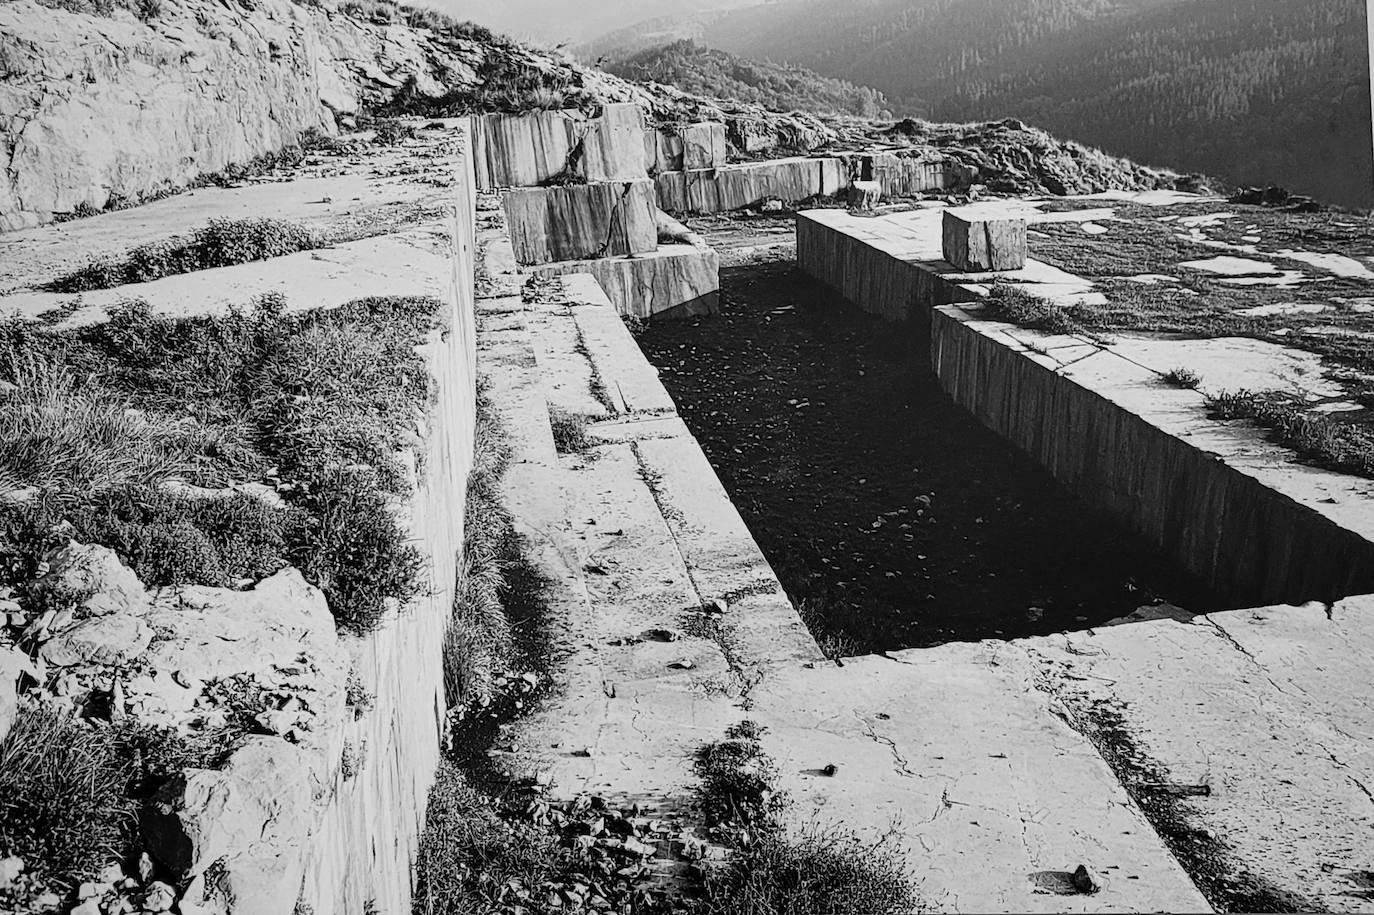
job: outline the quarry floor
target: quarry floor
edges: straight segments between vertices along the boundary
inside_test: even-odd
[[[952,641],[1020,637],[1090,627],[1162,603],[1200,612],[1221,608],[1221,600],[1145,543],[1062,488],[1048,473],[955,405],[939,386],[930,364],[928,343],[915,328],[899,328],[859,310],[796,269],[785,247],[751,249],[747,263],[721,268],[722,314],[683,322],[655,322],[636,336],[795,604],[827,647],[848,655]],[[705,236],[727,252],[759,228],[717,220]]]

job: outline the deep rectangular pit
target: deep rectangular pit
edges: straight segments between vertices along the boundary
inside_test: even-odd
[[[1148,607],[1203,612],[1231,605],[1121,525],[1073,496],[1030,458],[981,425],[943,393],[930,367],[927,331],[865,314],[795,268],[790,258],[775,257],[721,270],[722,315],[683,323],[655,323],[639,334],[641,343],[790,595],[816,633],[842,654],[987,638],[1009,638],[1096,626]]]

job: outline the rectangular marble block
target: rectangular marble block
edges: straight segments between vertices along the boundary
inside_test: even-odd
[[[656,183],[660,207],[666,211],[705,214],[731,211],[758,205],[771,198],[792,204],[817,196],[834,195],[848,188],[850,181],[846,164],[836,157],[795,158],[744,163],[717,169],[700,169],[662,173],[657,176]]]
[[[1025,267],[1028,253],[1026,223],[1024,219],[1006,218],[988,211],[960,210],[945,210],[943,217],[943,254],[945,259],[958,270],[969,273],[980,273],[1021,269]]]
[[[652,253],[636,256],[547,264],[530,271],[538,275],[587,273],[595,277],[620,314],[644,318],[682,318],[719,312],[719,255],[706,244],[665,244]]]
[[[472,132],[477,182],[480,191],[506,187],[537,187],[565,174],[593,181],[632,180],[646,177],[643,142],[644,130],[642,109],[633,103],[606,104],[596,118],[579,111],[537,111],[516,115],[495,114],[472,117]]]
[[[646,164],[654,174],[695,169],[706,169],[722,167],[727,164],[727,149],[725,125],[718,122],[704,122],[683,127],[664,127],[645,132]]]
[[[511,240],[517,261],[524,266],[560,261],[619,256],[652,252],[658,247],[654,184],[644,180],[510,190],[505,194],[504,203]]]

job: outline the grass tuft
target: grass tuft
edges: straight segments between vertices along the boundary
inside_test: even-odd
[[[691,910],[702,915],[810,915],[815,912],[842,915],[881,915],[919,911],[919,902],[898,848],[886,839],[867,843],[842,828],[809,823],[796,836],[765,832],[756,842],[741,850],[723,867],[708,872],[703,882],[702,897]]]
[[[135,772],[113,728],[88,726],[67,713],[45,706],[21,704],[10,732],[0,746],[0,856],[16,855],[69,885],[95,876],[100,868],[120,855],[136,809],[125,791]]]
[[[1213,418],[1227,420],[1249,420],[1272,432],[1276,442],[1297,452],[1305,459],[1316,465],[1341,472],[1374,478],[1374,431],[1308,411],[1303,403],[1290,395],[1277,392],[1223,392],[1208,399],[1209,411]]]
[[[1074,319],[1070,310],[1030,293],[1018,286],[1002,283],[993,284],[986,301],[989,318],[1048,333],[1069,334],[1082,332],[1083,328]]]
[[[120,486],[151,484],[188,471],[206,442],[193,426],[161,414],[133,410],[128,403],[94,385],[79,383],[69,367],[49,361],[40,355],[9,349],[0,368],[9,378],[11,387],[0,396],[0,490],[21,490],[34,487],[65,497],[101,492]]]
[[[551,408],[549,412],[553,436],[557,452],[561,454],[581,453],[587,450],[591,445],[587,432],[592,417],[582,413],[576,413],[557,408]]]
[[[1185,389],[1197,389],[1201,382],[1201,376],[1194,370],[1184,367],[1177,367],[1162,375],[1163,382],[1172,386]]]

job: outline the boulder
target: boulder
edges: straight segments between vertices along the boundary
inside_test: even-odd
[[[187,769],[166,784],[140,814],[141,829],[148,850],[157,861],[179,879],[201,876],[211,864],[239,857],[253,858],[298,850],[309,833],[315,786],[311,754],[277,737],[256,736],[247,738],[220,770]],[[289,888],[290,901],[274,911],[289,912],[299,886]]]
[[[123,564],[113,550],[99,545],[86,545],[73,542],[58,552],[50,561],[50,570],[42,581],[62,592],[86,596],[88,612],[103,615],[126,611],[142,611],[149,603],[148,591],[132,570]]]
[[[306,581],[297,569],[287,568],[245,591],[195,586],[162,591],[145,619],[159,633],[146,658],[154,669],[175,673],[185,682],[206,681],[292,662],[303,653],[322,660],[338,653],[335,625],[323,593]]]
[[[147,649],[153,636],[153,630],[140,618],[127,613],[118,613],[83,620],[44,643],[38,655],[47,664],[55,667],[124,666],[139,658]]]
[[[976,273],[1024,269],[1028,254],[1026,220],[1007,217],[993,210],[978,208],[966,208],[961,210],[949,209],[943,213],[943,253],[946,261],[962,272]]]
[[[0,650],[0,741],[3,741],[13,724],[17,714],[18,692],[18,682],[21,676],[28,675],[37,680],[38,676],[28,657],[16,649],[6,648]]]

